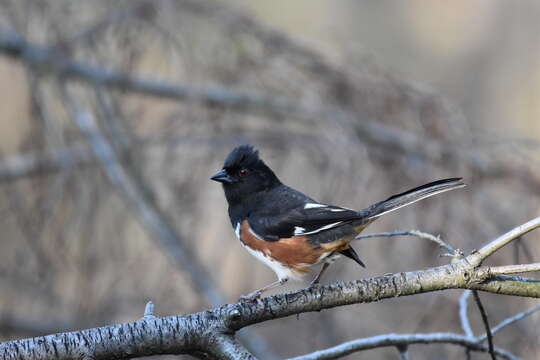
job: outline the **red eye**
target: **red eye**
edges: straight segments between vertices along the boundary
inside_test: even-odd
[[[246,169],[242,169],[240,170],[239,170],[238,174],[240,177],[244,177],[248,175],[249,173],[250,172]]]

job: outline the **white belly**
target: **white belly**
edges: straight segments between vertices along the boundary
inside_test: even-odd
[[[249,253],[269,267],[274,271],[279,280],[290,279],[301,280],[304,273],[297,272],[293,270],[293,269],[282,264],[268,256],[266,256],[263,252],[254,250],[246,246],[241,242],[242,245]]]

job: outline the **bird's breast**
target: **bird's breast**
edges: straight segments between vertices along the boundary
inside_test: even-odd
[[[236,233],[243,245],[250,253],[269,266],[277,273],[276,269],[274,269],[275,265],[269,265],[275,261],[284,267],[300,273],[304,273],[309,272],[309,267],[319,262],[331,253],[333,250],[326,249],[318,245],[314,245],[309,242],[307,236],[300,235],[287,238],[281,238],[276,241],[267,241],[253,231],[247,219],[236,225]]]
[[[328,261],[332,255],[349,247],[349,243],[354,236],[349,235],[335,239],[334,241],[321,243],[313,242],[308,235],[298,235],[286,238],[281,238],[276,241],[266,241],[251,228],[247,219],[236,224],[235,231],[243,246],[253,256],[268,266],[275,272],[279,279],[290,278],[294,278],[298,279],[310,271],[311,266],[319,263],[323,261]]]

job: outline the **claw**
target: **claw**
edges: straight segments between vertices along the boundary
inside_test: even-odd
[[[257,299],[261,297],[262,293],[263,293],[269,290],[282,285],[289,280],[287,279],[289,278],[282,278],[277,281],[266,286],[260,289],[246,295],[240,297],[239,301],[249,301]]]
[[[319,279],[315,279],[311,281],[309,287],[307,288],[316,288],[320,286]]]

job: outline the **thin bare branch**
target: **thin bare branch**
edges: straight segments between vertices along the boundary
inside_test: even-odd
[[[431,241],[446,249],[450,254],[455,254],[456,250],[449,244],[443,241],[440,236],[436,236],[428,233],[417,230],[407,230],[403,231],[383,232],[380,233],[366,234],[359,235],[354,239],[357,240],[375,237],[383,237],[406,236],[412,236]]]
[[[188,249],[182,246],[182,241],[179,235],[152,202],[144,196],[147,192],[136,182],[129,175],[120,164],[120,159],[112,147],[100,133],[91,114],[80,110],[74,100],[64,88],[63,93],[66,102],[73,115],[75,121],[83,133],[87,136],[93,152],[113,184],[117,186],[121,193],[134,210],[139,219],[156,239],[164,246],[179,268],[186,269],[197,289],[203,293],[211,304],[215,306],[223,303],[224,299],[208,273]]]
[[[473,297],[481,315],[482,321],[486,330],[486,334],[487,336],[489,353],[492,359],[492,360],[496,360],[495,350],[494,348],[493,337],[491,331],[487,314],[484,308],[477,291],[473,289],[472,294],[473,292]]]
[[[398,352],[399,356],[399,360],[407,360],[409,359],[408,352],[408,345],[397,345],[396,348]]]
[[[97,165],[96,159],[90,146],[85,142],[76,142],[67,146],[61,146],[42,152],[28,152],[5,155],[0,158],[0,182],[10,182],[26,177],[37,175],[50,174],[80,166]],[[234,144],[248,138],[254,139],[258,142],[271,142],[278,138],[289,137],[295,144],[310,144],[315,140],[314,136],[290,133],[285,135],[281,132],[273,132],[265,129],[264,131],[245,131],[241,137],[236,133],[223,133],[218,140],[215,136],[174,135],[139,137],[135,138],[123,151],[117,153],[120,158],[124,159],[124,151],[129,151],[132,147],[151,146],[168,146],[172,147],[181,144],[195,144],[205,146],[219,146],[223,144]]]
[[[476,272],[472,272],[473,277],[468,287],[470,289],[480,290],[493,293],[510,295],[514,296],[518,296],[540,298],[540,283],[536,282],[526,282],[511,280],[496,280],[492,279],[488,276],[481,276]]]
[[[467,337],[474,338],[474,334],[470,325],[468,314],[468,299],[471,294],[471,290],[465,290],[462,294],[459,300],[459,313],[461,325]]]
[[[222,334],[213,337],[210,341],[210,345],[208,349],[208,353],[216,359],[231,360],[238,360],[236,359],[247,360],[256,359],[251,353],[230,334]]]
[[[515,315],[506,319],[502,321],[491,329],[491,331],[492,335],[493,335],[507,326],[508,326],[540,310],[540,305],[537,305],[528,310]],[[478,341],[481,342],[486,340],[488,336],[487,333],[483,335],[478,337]]]
[[[38,71],[44,73],[53,73],[66,79],[81,80],[96,85],[116,89],[177,100],[201,102],[211,105],[217,105],[235,108],[247,108],[272,112],[279,114],[292,111],[297,108],[295,104],[284,98],[274,98],[244,94],[226,88],[216,87],[205,89],[197,89],[189,87],[184,87],[176,83],[169,83],[162,81],[156,81],[139,78],[125,73],[117,72],[97,66],[74,61],[65,57],[60,53],[51,48],[28,43],[25,39],[15,32],[0,29],[0,51],[10,56],[18,58]]]
[[[24,153],[5,156],[0,160],[0,182],[15,180],[20,178],[37,174],[45,174],[63,169],[67,169],[76,166],[95,161],[87,144],[74,144],[76,145],[58,147],[54,149],[48,150],[45,154],[36,152],[32,153]]]
[[[540,279],[536,278],[518,276],[506,275],[503,274],[499,275],[495,275],[491,276],[492,281],[493,280],[508,281],[529,282],[536,283],[540,283]]]
[[[527,289],[521,294],[519,288],[505,288],[500,280],[495,288],[486,287],[492,282],[486,278],[482,284],[470,281],[470,274],[474,274],[474,268],[465,258],[446,265],[413,272],[404,272],[381,277],[345,283],[337,283],[240,303],[226,305],[203,313],[153,319],[151,329],[147,321],[142,329],[137,326],[144,318],[138,322],[32,339],[25,339],[0,344],[0,352],[6,360],[13,358],[21,359],[32,358],[36,352],[48,354],[56,347],[61,349],[57,359],[71,358],[75,353],[92,354],[94,359],[117,356],[119,354],[130,354],[131,357],[147,355],[154,349],[153,354],[180,353],[193,350],[193,343],[199,340],[201,328],[208,334],[209,329],[216,329],[217,333],[232,334],[244,327],[257,323],[301,313],[321,310],[349,304],[377,301],[383,299],[416,294],[452,288],[481,288],[487,291],[540,297],[540,286],[535,291]],[[457,343],[474,343],[478,351],[486,351],[487,347],[466,336],[451,334]],[[121,332],[122,336],[113,336],[111,340],[103,339],[101,332],[117,334]],[[511,359],[516,358],[498,349],[494,352],[503,357]],[[525,282],[519,284],[529,286],[538,284]],[[88,341],[77,341],[71,340],[83,337]],[[432,342],[443,342],[435,337]],[[447,337],[444,342],[452,342],[451,338]],[[166,344],[155,348],[155,343]],[[397,342],[389,344],[396,347]],[[137,348],[133,348],[133,343],[137,344]]]
[[[470,259],[475,265],[479,265],[484,260],[499,249],[512,241],[529,232],[539,227],[540,227],[540,217],[537,217],[511,230],[485,245],[479,250],[475,253],[470,255]]]
[[[174,230],[161,212],[145,197],[146,193],[121,166],[119,159],[113,148],[100,133],[92,117],[89,113],[77,110],[76,105],[66,92],[63,92],[74,115],[75,120],[83,132],[87,135],[94,152],[112,182],[119,187],[128,202],[134,205],[139,217],[153,235],[161,242],[180,268],[187,269],[186,273],[191,276],[191,280],[214,307],[226,302],[211,277],[189,250],[181,245],[182,241],[178,233]],[[266,344],[256,336],[253,336],[246,341],[268,352]]]
[[[143,317],[154,317],[154,305],[152,301],[148,301],[145,307],[144,313]]]
[[[513,274],[529,272],[533,272],[540,271],[540,262],[536,263],[526,264],[510,265],[491,267],[489,268],[489,272],[494,275],[505,274]]]
[[[343,284],[333,284],[328,286],[267,298],[250,303],[233,304],[233,309],[226,307],[216,309],[206,314],[212,319],[207,326],[213,326],[212,321],[221,321],[224,311],[228,314],[238,314],[234,316],[225,315],[229,322],[227,333],[230,333],[248,325],[303,312],[314,311],[337,306],[361,302],[375,301],[390,297],[409,295],[451,288],[461,288],[478,289],[496,293],[535,297],[540,297],[540,284],[536,281],[519,281],[520,277],[511,277],[511,279],[501,279],[501,275],[497,275],[496,280],[492,279],[489,271],[482,271],[485,267],[477,268],[473,261],[478,255],[477,251],[466,258],[456,261],[451,264],[416,272],[401,273],[383,277]],[[99,155],[105,170],[112,164],[118,167],[118,159],[112,149],[106,150],[108,146],[101,146],[101,136],[93,123],[87,124],[90,115],[83,112],[75,112],[82,117],[82,127],[94,146],[100,148],[93,150]],[[11,350],[4,350],[10,355],[15,349],[24,348],[35,349],[32,344],[27,344],[21,339],[22,344],[16,342],[15,347],[10,343],[5,344]],[[113,173],[115,181],[119,173]],[[514,230],[506,234],[513,234],[518,231]],[[111,171],[118,172],[122,170],[115,169]],[[523,225],[515,229],[524,229]],[[76,346],[85,346],[88,344],[79,344]],[[527,232],[533,228],[525,228]],[[44,339],[35,341],[49,341]]]
[[[335,359],[357,352],[381,347],[411,345],[416,344],[431,344],[438,343],[451,344],[464,347],[473,351],[488,352],[488,346],[477,343],[475,339],[460,334],[450,333],[419,333],[417,334],[386,334],[360,339],[350,341],[327,349],[316,351],[312,353],[292,358],[288,360],[312,360]],[[519,359],[512,354],[500,348],[495,348],[494,352],[503,359],[514,360]]]
[[[350,302],[374,301],[386,297],[407,295],[450,288],[482,288],[489,291],[539,297],[538,284],[534,281],[521,281],[519,277],[504,278],[500,275],[496,276],[486,268],[477,269],[481,261],[472,265],[467,261],[457,261],[453,264],[420,272],[399,274],[347,284],[326,286],[321,293],[312,289],[257,301],[253,304],[235,304],[206,312],[177,318],[183,322],[162,323],[159,318],[145,319],[157,326],[161,326],[168,332],[164,335],[162,329],[152,335],[145,327],[107,327],[100,330],[119,337],[128,344],[113,344],[112,352],[105,353],[101,347],[103,338],[99,330],[66,334],[66,342],[58,341],[59,337],[49,337],[27,342],[0,344],[0,353],[14,349],[18,352],[43,349],[56,357],[104,358],[141,356],[146,354],[136,345],[146,346],[150,350],[165,342],[169,352],[176,354],[193,350],[205,350],[216,357],[232,358],[252,356],[233,338],[234,331],[244,326],[274,318],[289,316],[293,310],[297,313],[336,306]],[[241,110],[246,109],[261,110],[281,116],[290,112],[291,116],[305,119],[315,116],[351,121],[358,121],[356,115],[330,109],[306,109],[295,104],[289,99],[251,96],[220,88],[210,89],[194,89],[173,84],[147,80],[74,61],[53,49],[15,41],[4,43],[4,34],[0,34],[0,50],[17,58],[37,72],[48,73],[101,86],[169,98],[230,107]],[[473,152],[461,151],[453,146],[442,145],[432,141],[424,141],[413,134],[369,121],[362,121],[358,126],[359,132],[373,143],[408,152],[425,154],[423,158],[433,161],[449,158],[463,158],[467,164],[479,169],[481,173],[492,174],[508,168],[495,161],[487,164],[476,157]],[[94,154],[111,180],[121,187],[126,187],[122,172],[127,175],[129,188],[130,173],[121,167],[120,155],[92,121],[89,128],[85,128],[83,111],[75,111],[83,116],[81,128],[87,132]],[[65,352],[58,355],[56,345],[65,345]],[[510,285],[525,283],[529,288],[521,287],[519,291]],[[153,315],[151,303],[147,303],[146,315]],[[397,345],[402,356],[406,345]],[[132,332],[131,337],[123,337],[127,330]],[[433,235],[427,234],[436,239],[428,239],[442,246]],[[74,345],[69,343],[76,338],[80,340]],[[136,189],[138,181],[131,179]],[[189,334],[183,333],[185,329],[192,330]],[[177,331],[170,331],[175,325]],[[203,327],[207,333],[200,333]]]
[[[292,99],[243,93],[221,87],[198,89],[167,82],[144,79],[108,69],[72,60],[54,49],[29,43],[17,33],[5,29],[0,31],[0,52],[20,60],[38,72],[55,74],[64,78],[120,90],[177,100],[198,102],[210,105],[224,106],[239,110],[261,111],[271,116],[295,118],[310,121],[314,119],[326,119],[354,125],[356,136],[361,136],[363,141],[402,153],[412,155],[416,158],[436,164],[451,159],[467,165],[483,176],[508,176],[517,177],[530,185],[531,191],[537,191],[538,187],[535,179],[526,168],[502,162],[495,158],[480,155],[463,144],[447,145],[418,136],[413,133],[364,118],[360,119],[356,114],[333,108],[307,108],[299,105]]]

